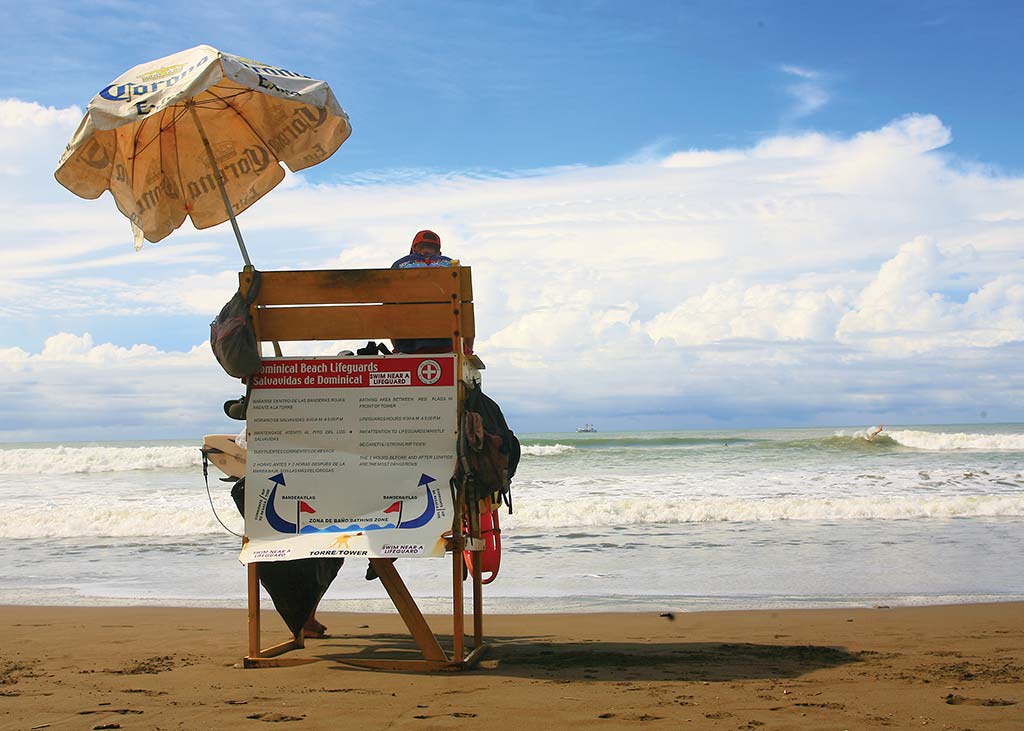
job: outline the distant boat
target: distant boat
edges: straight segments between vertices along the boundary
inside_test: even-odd
[[[576,433],[592,433],[597,432],[597,430],[592,423],[587,423],[582,426],[576,428]]]

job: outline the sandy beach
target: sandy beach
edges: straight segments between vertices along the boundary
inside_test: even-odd
[[[458,674],[419,675],[361,670],[328,661],[290,668],[243,670],[236,667],[246,648],[245,611],[229,609],[0,607],[3,648],[0,652],[0,729],[254,729],[267,722],[297,728],[334,729],[356,724],[363,729],[559,729],[564,728],[835,729],[928,728],[984,731],[1024,727],[1024,603],[1003,603],[930,607],[645,614],[510,615],[487,617],[485,628],[491,650],[478,669]],[[411,656],[412,647],[396,614],[323,614],[331,637],[309,641],[303,655],[328,658],[344,654]],[[265,613],[265,643],[284,638],[283,626],[273,613]],[[431,617],[431,623],[442,636],[451,626],[444,618]]]

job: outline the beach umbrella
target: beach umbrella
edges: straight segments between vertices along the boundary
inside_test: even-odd
[[[348,119],[327,83],[271,64],[225,53],[209,46],[203,45],[134,67],[101,90],[89,103],[85,116],[61,158],[54,177],[63,185],[82,198],[94,199],[109,189],[119,210],[131,220],[137,250],[145,239],[157,243],[189,218],[198,230],[230,220],[246,266],[251,264],[235,218],[284,179],[283,163],[294,173],[329,158],[352,133]]]

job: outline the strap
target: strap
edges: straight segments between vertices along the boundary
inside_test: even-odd
[[[222,453],[221,450],[204,447],[200,449],[203,460],[203,474],[209,501],[211,509],[216,519],[225,530],[235,536],[241,538],[245,537],[235,532],[228,527],[220,518],[213,503],[208,480],[208,454],[212,452]]]
[[[244,301],[247,308],[252,306],[259,294],[261,283],[261,273],[257,270],[253,269],[253,274],[252,281],[248,290]]]

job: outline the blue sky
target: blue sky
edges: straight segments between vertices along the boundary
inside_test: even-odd
[[[565,429],[587,420],[607,429],[996,420],[1022,419],[1024,386],[1016,374],[1024,338],[1024,148],[1018,134],[1024,111],[1019,44],[1024,5],[1009,2],[847,3],[745,2],[414,3],[410,2],[250,3],[234,8],[110,1],[93,3],[3,3],[8,63],[0,67],[0,240],[9,264],[0,275],[0,439],[181,436],[222,429],[218,404],[238,387],[219,373],[202,344],[210,317],[230,295],[237,257],[226,225],[198,233],[189,225],[135,255],[127,225],[108,198],[82,202],[53,182],[53,166],[93,93],[130,66],[202,43],[327,79],[352,120],[354,135],[331,160],[289,180],[239,218],[255,262],[260,267],[385,266],[402,253],[415,229],[435,227],[450,252],[475,266],[482,356],[489,362],[488,385],[525,430]]]
[[[874,127],[910,112],[929,112],[957,131],[949,152],[1016,170],[1024,168],[1024,147],[1015,138],[1013,120],[1024,114],[1024,99],[1017,93],[1022,63],[1018,47],[1024,7],[1016,2],[824,3],[798,2],[441,2],[249,3],[236,14],[217,6],[172,2],[157,7],[145,2],[5,2],[7,56],[20,61],[0,69],[0,88],[7,95],[59,107],[86,103],[102,84],[131,65],[203,43],[244,55],[273,59],[330,81],[358,130],[338,161],[309,173],[313,178],[409,167],[437,170],[518,170],[556,165],[612,163],[648,148],[743,146],[780,129],[809,128],[847,134]],[[829,100],[811,114],[797,114],[790,89],[802,81],[783,71],[787,66],[812,70]]]

